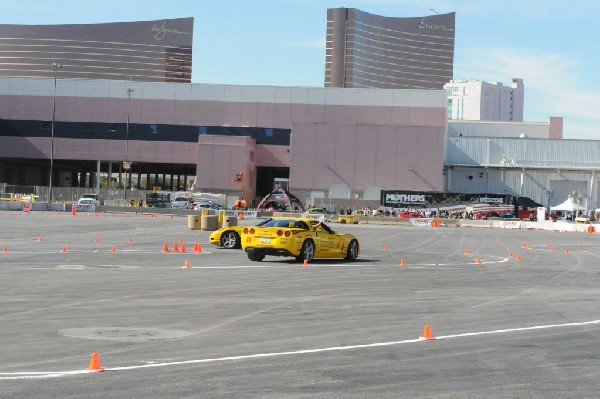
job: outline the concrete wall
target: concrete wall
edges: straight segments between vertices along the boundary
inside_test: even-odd
[[[256,184],[255,166],[256,146],[253,140],[248,137],[201,135],[198,143],[196,188],[201,191],[217,190],[223,192],[242,192],[240,183],[232,181],[235,175],[240,171],[244,173],[246,198],[254,198],[254,191]]]
[[[444,130],[438,127],[412,126],[392,126],[329,124],[295,124],[293,128],[290,176],[290,187],[294,189],[305,189],[310,188],[327,190],[336,185],[347,185],[352,193],[362,193],[369,186],[377,186],[390,189],[397,188],[416,190],[438,191],[443,189],[443,156]]]

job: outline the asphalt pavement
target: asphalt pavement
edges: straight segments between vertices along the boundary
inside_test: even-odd
[[[138,214],[58,214],[54,212],[0,212],[0,398],[341,398],[596,398],[600,396],[600,314],[598,303],[600,280],[600,248],[597,234],[479,228],[443,228],[331,224],[331,228],[356,235],[362,249],[358,261],[314,260],[307,267],[288,258],[268,257],[262,262],[251,262],[241,250],[225,250],[208,244],[209,232],[187,230],[187,218]],[[92,354],[96,352],[104,371],[88,371]],[[186,246],[186,252],[171,252],[175,243]],[[434,339],[421,339],[428,325]],[[192,252],[199,243],[202,252]]]

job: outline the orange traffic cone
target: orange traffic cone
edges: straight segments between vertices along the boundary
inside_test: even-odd
[[[202,247],[200,243],[196,243],[197,246],[195,250],[194,251],[194,252],[201,253],[202,251]]]
[[[99,239],[100,240],[98,236],[96,236],[95,239],[96,244],[98,241],[99,243]]]
[[[111,248],[111,252],[116,252],[116,248],[114,246],[112,247]]]
[[[514,256],[514,255],[512,251],[508,253],[510,254],[507,256],[512,257]]]
[[[186,251],[185,243],[182,243],[181,246],[180,252],[183,253],[187,252]]]
[[[406,264],[406,262],[404,258],[403,257],[400,261],[400,265],[403,266],[407,265]]]
[[[8,250],[7,246],[4,246],[2,251],[3,253],[7,253],[8,251]]]
[[[308,266],[308,261],[305,259],[304,258],[303,265],[304,266]]]
[[[419,337],[422,339],[429,340],[435,340],[436,338],[432,335],[431,328],[428,324],[424,327],[424,331],[423,336]]]
[[[521,261],[521,256],[519,255],[516,256],[516,261]]]
[[[128,242],[131,243],[132,241],[132,237],[128,237]]]
[[[168,244],[165,242],[163,246],[163,248],[162,252],[169,252]]]
[[[470,253],[470,252],[468,248],[465,250],[465,255],[471,254]]]
[[[61,249],[61,253],[66,253],[67,251],[66,247],[64,245]]]
[[[565,254],[569,254],[569,250],[567,247],[565,250]]]
[[[388,246],[386,245],[384,245],[383,249],[384,251],[388,251]]]
[[[175,242],[174,241],[173,252],[179,252],[179,250],[177,242]]]
[[[37,241],[39,242],[37,243],[42,242],[42,238],[43,237],[39,236]]]
[[[187,261],[185,261],[183,266],[181,267],[184,268],[190,268],[189,262]]]
[[[480,258],[476,258],[475,261],[476,264],[481,264],[481,259]]]
[[[75,206],[73,206],[72,209],[72,215],[75,216],[77,215],[77,212]]]
[[[550,247],[550,251],[554,251],[556,249],[554,247]]]
[[[91,356],[89,367],[85,370],[94,371],[103,371],[106,369],[105,368],[101,366],[99,354],[94,352]]]

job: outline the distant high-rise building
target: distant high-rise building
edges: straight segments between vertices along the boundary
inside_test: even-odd
[[[412,89],[442,89],[444,84],[453,78],[454,43],[455,39],[455,13],[441,14],[412,18],[385,17],[371,14],[352,8],[335,8],[327,10],[327,30],[325,80],[325,87]]]
[[[191,83],[192,61],[193,18],[147,21],[87,24],[57,25],[0,25],[0,77],[54,77],[53,63],[61,64],[60,77],[76,79],[104,79],[161,82]]]
[[[452,80],[444,85],[448,95],[448,120],[497,121],[508,121],[523,122],[524,90],[523,79],[513,78],[511,86],[505,86],[499,82],[484,82],[476,80]]]

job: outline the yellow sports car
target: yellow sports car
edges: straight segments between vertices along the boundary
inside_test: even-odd
[[[337,219],[332,221],[334,221],[343,224],[358,224],[359,222],[359,218],[355,211],[352,215],[342,215],[340,214]]]
[[[299,261],[310,261],[314,258],[342,258],[349,261],[355,261],[359,254],[359,242],[353,235],[337,233],[321,222],[317,222],[304,218],[278,218],[269,221],[261,226],[249,227],[244,228],[241,236],[242,246],[251,261],[262,261],[266,255],[283,256],[293,256]]]
[[[210,234],[209,239],[209,243],[216,245],[221,246],[227,249],[237,249],[241,248],[241,243],[240,236],[243,230],[247,226],[230,226],[217,230]],[[260,226],[273,219],[267,219],[260,222],[257,226]]]

